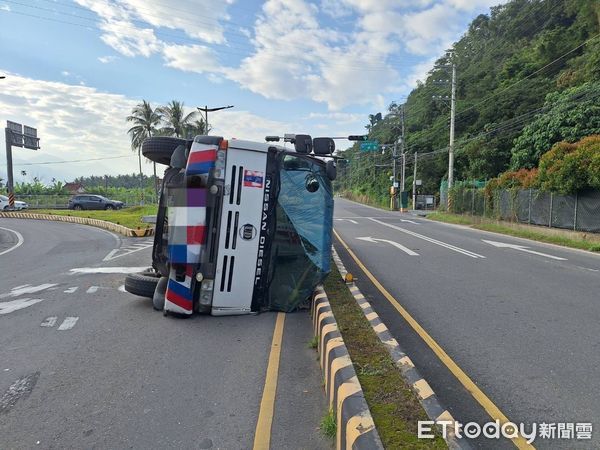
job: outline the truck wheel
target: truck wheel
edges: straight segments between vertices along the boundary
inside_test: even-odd
[[[125,279],[125,290],[132,294],[144,297],[153,298],[159,279],[159,275],[154,273],[147,272],[128,274]]]
[[[170,278],[162,276],[159,280],[157,284],[152,298],[153,300],[153,308],[158,311],[164,310],[165,298],[168,280]]]
[[[187,140],[173,137],[158,136],[160,137],[151,137],[143,141],[141,150],[143,155],[147,158],[156,163],[167,165],[170,165],[171,156],[179,145],[187,146]]]

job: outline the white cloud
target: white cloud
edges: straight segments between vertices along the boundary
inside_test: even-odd
[[[11,10],[10,6],[6,4],[2,4],[1,6],[0,4],[0,10],[10,12]]]
[[[365,119],[365,113],[348,113],[340,112],[318,113],[313,112],[308,115],[307,119],[313,119],[335,121],[338,125],[353,124],[351,123],[363,122]]]
[[[102,56],[97,58],[100,63],[106,64],[110,63],[116,60],[118,58],[114,55],[109,55],[107,56]]]
[[[200,73],[220,71],[220,67],[214,50],[202,45],[165,45],[163,48],[163,55],[166,66],[178,69],[184,71]]]
[[[37,151],[14,148],[15,173],[23,168],[32,176],[37,176],[47,183],[53,178],[69,180],[82,175],[99,175],[137,172],[137,156],[131,151],[128,130],[130,126],[125,118],[140,100],[105,92],[89,87],[29,78],[6,72],[7,78],[3,81],[5,89],[0,94],[0,108],[7,119],[38,128],[41,149]],[[220,134],[228,138],[233,137],[263,141],[265,135],[289,132],[294,129],[291,124],[258,116],[247,111],[222,111],[209,116],[209,122],[214,128],[212,134]],[[109,157],[124,156],[124,158],[80,163],[22,166],[17,164],[53,161],[66,161]],[[152,172],[151,164],[144,164],[143,169],[148,175]],[[5,166],[0,166],[0,177],[5,178]]]
[[[269,0],[263,6],[262,13],[255,23],[254,54],[242,60],[241,65],[226,72],[226,76],[248,89],[269,98],[286,100],[305,98],[326,103],[331,110],[339,110],[350,104],[380,104],[382,92],[387,92],[398,74],[385,62],[386,54],[396,48],[394,44],[371,39],[360,32],[352,36],[322,27],[317,19],[318,11],[315,6],[302,0]]]

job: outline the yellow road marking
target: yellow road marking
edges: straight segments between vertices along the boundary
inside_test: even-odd
[[[273,334],[271,349],[269,357],[264,388],[255,433],[253,450],[269,450],[270,446],[271,430],[274,413],[274,406],[277,387],[278,375],[285,317],[284,313],[279,312],[277,317]]]
[[[498,420],[502,424],[510,421],[502,412],[471,379],[452,359],[444,350],[407,311],[385,288],[366,267],[349,247],[337,232],[333,230],[338,240],[369,279],[415,331],[474,398],[485,410],[493,420]],[[523,437],[519,437],[512,440],[516,447],[520,449],[535,449]]]

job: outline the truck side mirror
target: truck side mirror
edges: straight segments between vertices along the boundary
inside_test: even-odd
[[[307,154],[311,153],[313,147],[311,135],[307,135],[297,134],[295,137],[294,145],[296,153]]]
[[[313,142],[313,150],[315,155],[328,155],[332,154],[335,150],[335,143],[333,139],[325,137],[320,137],[318,138],[314,138],[312,142]]]

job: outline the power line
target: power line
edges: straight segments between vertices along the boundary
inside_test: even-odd
[[[507,91],[515,86],[539,73],[562,59],[582,47],[596,38],[600,37],[600,32],[567,52],[529,75],[506,87],[489,95],[479,102],[459,112],[458,114],[464,114],[465,112],[477,107],[500,94]]]
[[[136,155],[135,154],[127,155],[110,157],[94,158],[74,160],[49,161],[44,162],[22,163],[13,164],[16,166],[23,166],[44,165],[57,164],[70,163],[85,162],[94,161],[107,160],[124,158],[128,158]]]
[[[95,26],[69,21],[13,10],[8,11],[2,10],[3,13],[15,14],[58,23],[76,26],[89,30],[95,30],[105,34],[106,31],[99,27],[98,24],[103,24],[102,19],[98,19],[76,15],[37,6],[28,5],[11,0],[5,0],[5,1],[27,7],[74,17],[93,22]],[[364,72],[381,72],[393,69],[399,69],[403,67],[410,67],[396,64],[380,64],[368,63],[359,66],[357,65],[343,64],[326,61],[316,61],[317,64],[327,62],[328,65],[335,67],[341,67]],[[181,36],[152,29],[153,33],[160,37],[168,37],[176,41],[196,44],[207,45],[203,41],[185,36]],[[237,56],[245,58],[253,55],[249,52],[237,52],[224,50],[220,49],[217,53]],[[118,27],[139,31],[139,27],[119,23]],[[281,57],[277,55],[270,55],[268,54],[261,57],[278,61],[281,61]],[[303,51],[307,51],[306,47],[288,45]],[[245,48],[231,46],[230,48],[245,50]],[[142,22],[139,20],[130,21],[130,23],[137,22]]]

